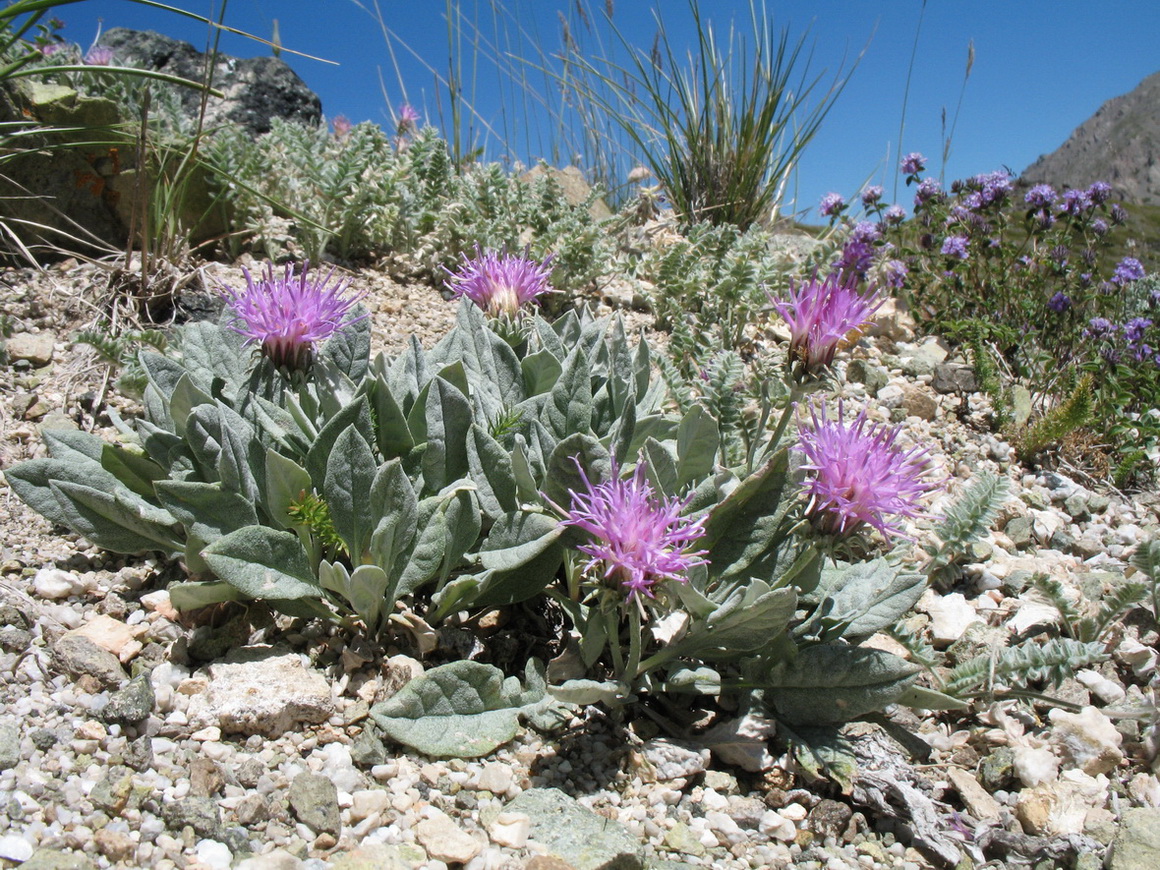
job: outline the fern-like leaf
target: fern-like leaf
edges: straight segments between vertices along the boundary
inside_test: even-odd
[[[939,548],[929,544],[926,549],[933,558],[927,571],[933,580],[961,559],[970,544],[985,535],[995,522],[1001,507],[1008,495],[1009,480],[984,469],[976,479],[956,501],[946,510],[944,519],[934,530],[942,543]]]
[[[953,669],[947,677],[942,691],[956,697],[966,697],[989,694],[998,689],[1015,690],[1025,689],[1036,683],[1046,683],[1048,688],[1056,688],[1078,670],[1106,660],[1108,655],[1103,644],[1082,642],[1067,638],[1055,638],[1043,644],[1028,641],[1014,647],[993,649],[990,653],[972,659]]]

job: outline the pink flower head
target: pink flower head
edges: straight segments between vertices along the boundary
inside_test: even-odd
[[[540,261],[521,255],[491,251],[483,252],[477,244],[474,258],[463,257],[463,263],[457,272],[448,271],[449,276],[448,285],[457,297],[467,297],[489,315],[516,317],[523,305],[552,290],[549,284],[551,255]]]
[[[929,455],[918,447],[905,451],[894,445],[900,429],[877,426],[867,422],[865,409],[849,424],[841,420],[845,408],[839,402],[839,421],[827,420],[824,399],[818,407],[810,406],[811,426],[803,426],[799,415],[799,441],[795,448],[804,456],[803,468],[812,473],[804,486],[809,498],[806,514],[821,532],[847,537],[864,525],[873,526],[885,535],[905,536],[897,518],[921,516],[922,510],[919,499],[939,483],[926,477],[932,468]]]
[[[839,349],[857,336],[884,301],[874,291],[865,296],[857,290],[857,275],[834,272],[821,281],[814,277],[796,286],[791,282],[789,297],[785,300],[770,298],[791,330],[790,358],[802,361],[807,372],[813,373],[830,364]]]
[[[295,276],[293,264],[287,265],[282,276],[275,276],[272,264],[267,264],[261,278],[255,281],[249,271],[243,269],[247,285],[241,292],[225,286],[224,294],[235,319],[232,328],[251,342],[260,343],[262,351],[276,366],[302,371],[309,364],[314,345],[326,340],[347,323],[355,322],[365,316],[347,319],[353,307],[365,294],[345,295],[350,281],[339,279],[332,284],[333,269],[323,277],[308,280],[309,262],[303,264],[301,274]]]
[[[349,135],[354,126],[348,117],[341,113],[332,120],[332,128],[335,137],[341,139]]]
[[[84,64],[92,66],[108,66],[112,64],[114,56],[113,49],[107,46],[93,45],[83,57]]]
[[[584,493],[571,492],[572,500],[568,516],[561,523],[582,529],[592,536],[593,540],[576,548],[591,557],[584,570],[599,570],[604,578],[617,582],[628,591],[629,600],[639,593],[654,598],[653,586],[666,579],[685,582],[687,570],[705,563],[703,550],[694,551],[689,548],[705,534],[705,517],[692,521],[680,516],[689,501],[658,496],[646,479],[644,462],[638,463],[631,477],[620,480],[618,464],[613,460],[611,480],[594,486],[574,458],[585,485]]]
[[[416,128],[420,119],[418,111],[408,103],[403,103],[398,110],[398,121],[397,126],[399,135]]]

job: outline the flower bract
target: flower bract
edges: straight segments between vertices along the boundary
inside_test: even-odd
[[[475,256],[471,258],[464,256],[463,263],[457,271],[449,273],[448,285],[457,296],[468,298],[489,315],[513,317],[518,315],[522,306],[551,291],[549,283],[551,254],[542,261],[519,255],[490,251],[484,252],[477,245]]]
[[[305,369],[311,359],[313,346],[329,338],[345,324],[362,318],[349,319],[352,308],[365,294],[346,294],[350,282],[340,279],[332,282],[333,270],[322,277],[308,278],[309,263],[305,263],[297,276],[293,264],[287,265],[282,275],[275,275],[272,264],[267,264],[259,279],[255,280],[249,271],[243,269],[247,286],[240,291],[225,287],[224,294],[234,317],[233,328],[251,342],[260,344],[263,353],[278,366],[293,370]]]
[[[805,485],[809,501],[806,511],[813,524],[824,533],[847,537],[866,524],[887,535],[904,536],[899,518],[921,516],[920,498],[938,484],[929,478],[931,463],[929,455],[919,447],[905,452],[895,444],[900,429],[878,426],[867,421],[865,408],[851,423],[842,422],[843,405],[839,403],[839,420],[827,420],[824,400],[817,406],[810,406],[810,423],[803,425],[799,417],[799,440],[796,448],[805,459],[802,467],[810,473]]]
[[[833,272],[824,279],[813,278],[794,287],[791,282],[789,297],[784,300],[770,298],[790,328],[791,336],[790,354],[792,359],[800,360],[808,372],[813,373],[830,364],[840,347],[851,340],[867,323],[883,301],[876,293],[865,295],[857,290],[857,275]]]
[[[590,558],[584,570],[595,571],[627,591],[630,599],[639,594],[654,598],[653,586],[666,579],[684,581],[689,568],[705,563],[704,552],[691,550],[692,544],[704,535],[704,516],[694,522],[680,515],[688,502],[657,495],[646,478],[644,463],[639,463],[631,477],[620,479],[618,465],[613,461],[611,480],[593,485],[577,462],[585,487],[583,492],[572,492],[572,506],[562,524],[584,529],[593,539],[577,548]]]

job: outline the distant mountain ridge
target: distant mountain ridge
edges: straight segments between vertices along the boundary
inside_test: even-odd
[[[1030,184],[1045,182],[1058,186],[1086,186],[1095,180],[1104,180],[1112,185],[1117,197],[1129,203],[1160,206],[1160,71],[1146,78],[1132,91],[1107,101],[1056,150],[1040,157],[1023,172],[1021,179]]]

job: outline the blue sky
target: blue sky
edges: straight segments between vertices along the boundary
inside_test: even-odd
[[[1005,167],[1019,173],[1041,154],[1055,149],[1106,100],[1127,92],[1160,67],[1160,4],[1150,0],[946,0],[920,0],[770,0],[764,5],[776,28],[787,27],[793,40],[808,30],[812,72],[835,71],[865,51],[848,84],[803,158],[792,190],[798,209],[812,209],[826,191],[854,196],[865,182],[884,184],[891,196],[908,69],[912,69],[901,152],[920,151],[932,158],[929,171],[944,169],[946,180]],[[325,115],[391,124],[390,108],[408,98],[431,122],[440,123],[439,100],[433,73],[411,55],[411,50],[445,77],[448,64],[448,30],[441,0],[376,0],[386,25],[394,35],[392,56],[370,0],[229,0],[225,23],[270,38],[276,18],[282,45],[339,62],[335,65],[281,54],[322,99]],[[205,46],[205,25],[123,0],[87,0],[60,9],[67,38],[88,47],[101,24],[155,30]],[[560,47],[562,12],[587,46],[595,46],[595,31],[586,37],[573,0],[496,0],[504,5],[509,44],[530,57],[532,42],[548,57]],[[534,103],[504,87],[504,80],[482,60],[474,73],[478,114],[500,134],[522,124],[540,135],[518,138],[517,157],[527,162],[543,155],[550,122],[522,116]],[[652,9],[661,4],[671,43],[681,49],[693,41],[687,4],[681,0],[613,0],[613,22],[629,40],[647,50],[656,30]],[[723,33],[731,21],[748,26],[749,0],[701,0],[702,13]],[[490,0],[458,0],[455,4],[490,37],[494,32]],[[952,120],[962,90],[963,96],[948,162],[942,167],[941,114]],[[265,46],[237,37],[226,37],[220,48],[239,57],[269,53]],[[168,0],[172,4],[207,16],[217,4],[204,0]],[[473,51],[465,42],[464,79],[471,82]],[[973,42],[975,59],[963,92],[968,49]],[[600,17],[606,0],[581,0]],[[513,34],[517,21],[528,41],[519,46]],[[483,143],[495,154],[500,143],[494,138]],[[901,187],[898,199],[910,205]]]

